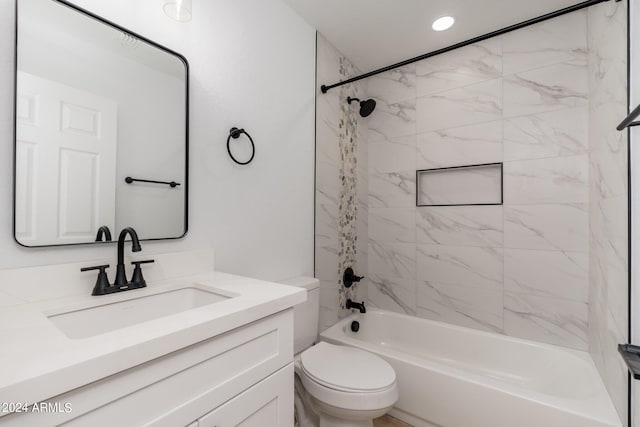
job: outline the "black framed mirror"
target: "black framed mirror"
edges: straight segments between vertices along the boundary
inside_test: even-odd
[[[117,237],[120,230],[129,226],[134,227],[142,240],[174,239],[183,237],[188,227],[188,62],[183,56],[126,29],[62,0],[18,0],[16,6],[15,139],[14,162],[14,237],[19,244],[30,247],[95,243]]]

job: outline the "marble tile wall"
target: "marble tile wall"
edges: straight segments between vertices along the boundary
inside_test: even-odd
[[[315,275],[320,281],[320,312],[319,333],[333,324],[348,312],[342,309],[347,298],[359,300],[366,298],[366,286],[355,286],[349,289],[344,288],[341,283],[342,273],[346,267],[351,267],[360,275],[366,274],[368,258],[367,254],[368,218],[367,130],[366,121],[359,116],[357,104],[347,105],[346,97],[366,98],[364,83],[343,86],[323,94],[319,90],[320,84],[336,82],[360,73],[347,58],[338,51],[319,33],[317,39],[317,67],[318,93],[316,99],[316,217],[315,246]]]
[[[589,107],[589,132],[590,148],[589,155],[591,172],[589,190],[590,238],[589,341],[589,349],[624,424],[627,425],[628,404],[627,399],[627,371],[617,352],[617,344],[627,342],[628,332],[628,238],[627,133],[615,131],[615,127],[627,113],[627,1],[617,2],[607,2],[590,8],[588,14],[589,36],[589,83],[591,89]]]
[[[369,186],[368,303],[373,306],[450,323],[586,350],[588,346],[589,254],[589,83],[586,9],[438,56],[368,79],[368,94],[377,100],[379,107],[369,120]],[[416,207],[416,170],[496,162],[504,162],[504,206]]]
[[[316,276],[321,279],[321,331],[344,315],[340,270],[355,261],[356,271],[368,277],[355,292],[371,306],[470,327],[590,351],[625,426],[627,418],[627,372],[616,352],[616,344],[627,340],[627,135],[613,129],[626,112],[626,1],[604,3],[370,78],[365,84],[350,85],[317,97]],[[504,162],[504,206],[416,207],[416,170],[495,162]],[[358,71],[319,34],[318,39],[318,83],[336,82]],[[377,111],[364,121],[343,104],[346,97],[366,94],[377,99]]]

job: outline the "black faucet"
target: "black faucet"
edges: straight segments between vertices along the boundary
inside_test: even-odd
[[[104,242],[108,242],[112,241],[112,236],[110,230],[107,226],[101,226],[98,230],[96,237],[95,242],[102,242],[104,236]]]
[[[132,262],[135,267],[131,282],[127,282],[124,263],[124,245],[126,236],[130,234],[132,243],[132,251],[137,252],[142,251],[137,234],[133,228],[127,227],[120,233],[117,245],[117,256],[118,260],[115,283],[110,284],[105,270],[110,266],[104,265],[99,266],[82,268],[81,271],[99,270],[97,281],[93,289],[92,295],[104,295],[134,289],[142,288],[146,286],[146,282],[143,277],[140,265],[154,262],[154,260],[136,261]]]
[[[346,309],[356,309],[360,311],[360,313],[366,313],[366,310],[364,302],[360,303],[355,302],[350,299],[347,299],[346,304]]]
[[[127,227],[122,230],[119,236],[117,247],[117,259],[118,261],[114,286],[125,286],[129,284],[126,277],[124,262],[124,245],[127,234],[131,235],[132,247],[132,252],[140,252],[141,248],[136,231],[131,227]]]

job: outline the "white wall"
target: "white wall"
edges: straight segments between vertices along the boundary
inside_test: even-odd
[[[146,242],[142,251],[153,253],[212,246],[216,249],[216,269],[269,279],[313,273],[314,56],[315,31],[279,0],[213,1],[195,0],[193,8],[193,20],[186,24],[175,23],[163,14],[161,4],[154,0],[129,1],[125,0],[102,1],[78,0],[78,5],[181,53],[189,60],[191,84],[190,97],[190,198],[189,233],[185,239],[166,242]],[[16,245],[12,235],[13,113],[14,1],[0,0],[0,159],[0,200],[4,208],[0,210],[0,268],[82,260],[115,255],[115,246],[26,249]],[[248,167],[237,167],[227,156],[225,144],[229,129],[233,126],[245,127],[252,135],[257,145],[256,161]]]

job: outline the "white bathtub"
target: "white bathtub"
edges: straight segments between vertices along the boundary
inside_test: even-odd
[[[379,310],[371,310],[364,314],[356,314],[346,318],[321,334],[321,339],[329,342],[357,347],[376,353],[390,363],[396,371],[400,393],[400,399],[391,414],[417,427],[618,427],[622,425],[593,363],[587,353],[470,329]],[[350,326],[355,319],[360,323],[359,333],[352,332]]]

